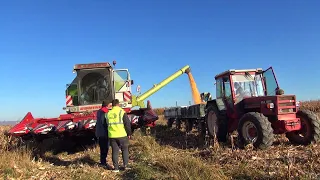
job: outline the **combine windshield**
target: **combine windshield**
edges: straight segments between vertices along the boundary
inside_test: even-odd
[[[263,84],[262,83],[261,75],[254,75],[246,74],[244,75],[233,75],[232,78],[234,85],[234,89],[236,97],[236,103],[241,101],[244,97],[249,97],[264,96]]]
[[[108,103],[112,101],[112,87],[111,83],[110,70],[108,69],[91,69],[87,70],[82,70],[78,71],[78,75],[80,87],[80,91],[81,93],[79,100],[81,104],[82,105],[101,104],[104,99]]]

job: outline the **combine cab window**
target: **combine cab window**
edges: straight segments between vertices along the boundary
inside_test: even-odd
[[[115,92],[117,92],[121,91],[121,89],[125,86],[129,79],[128,71],[126,70],[115,70],[114,73],[114,84]]]
[[[263,74],[265,82],[267,94],[267,96],[272,96],[276,95],[276,91],[278,88],[278,86],[277,81],[273,72],[273,70],[271,67],[269,68],[265,71],[264,72]]]
[[[112,99],[110,85],[108,81],[108,77],[107,71],[104,72],[106,76],[105,76],[101,73],[95,71],[91,72],[87,71],[87,72],[83,77],[81,81],[81,93],[82,91],[80,98],[82,106],[83,105],[100,104],[104,100],[110,100],[111,97]]]
[[[78,89],[77,84],[73,84],[69,85],[66,91],[66,96],[69,95],[72,97],[73,106],[74,105],[76,106],[79,105],[78,100]]]

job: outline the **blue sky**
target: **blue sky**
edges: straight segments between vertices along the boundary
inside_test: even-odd
[[[36,0],[12,0],[0,2],[0,58],[1,66],[0,77],[1,111],[0,120],[17,120],[21,118],[30,110],[35,117],[54,117],[64,112],[62,108],[65,104],[65,84],[71,82],[74,77],[72,70],[74,64],[117,60],[117,68],[129,68],[136,85],[140,84],[143,93],[154,84],[159,82],[185,65],[190,65],[200,92],[207,91],[215,94],[214,75],[223,71],[234,68],[252,68],[273,66],[281,86],[287,94],[296,94],[299,100],[320,99],[319,90],[320,86],[318,82],[313,82],[320,74],[318,70],[320,66],[320,21],[319,1],[306,1],[284,0],[280,2],[275,0],[263,1],[230,1],[220,0],[216,1],[176,0],[129,0],[125,1],[97,0],[90,1],[74,0],[65,1],[61,0],[50,1]],[[153,95],[149,99],[154,107],[175,105],[175,100],[181,105],[186,105],[191,99],[191,92],[187,76],[183,75]]]

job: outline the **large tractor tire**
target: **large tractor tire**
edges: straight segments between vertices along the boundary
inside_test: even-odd
[[[299,110],[297,113],[297,117],[299,117],[301,121],[301,129],[299,130],[286,133],[286,136],[292,144],[303,145],[307,145],[313,142],[319,142],[320,140],[320,122],[319,118],[316,114],[311,111],[307,110]]]
[[[217,137],[218,142],[226,142],[227,140],[227,120],[226,116],[224,116],[220,115],[218,110],[216,106],[214,105],[210,105],[206,111],[205,121],[209,136],[212,138],[215,136]]]
[[[241,118],[238,125],[238,139],[241,147],[246,145],[252,143],[255,148],[262,149],[266,149],[272,145],[274,140],[274,135],[272,126],[267,117],[266,118],[263,114],[256,112],[250,112],[245,114],[241,117]]]

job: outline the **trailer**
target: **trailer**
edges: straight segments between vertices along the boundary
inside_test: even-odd
[[[182,106],[172,107],[164,109],[164,115],[167,120],[168,126],[171,127],[175,124],[177,129],[181,129],[182,128],[181,124],[185,124],[186,132],[189,132],[195,127],[199,130],[198,124],[199,126],[200,122],[204,122],[205,114],[205,109],[206,105],[207,104],[203,103],[202,104],[198,104],[187,106]]]

